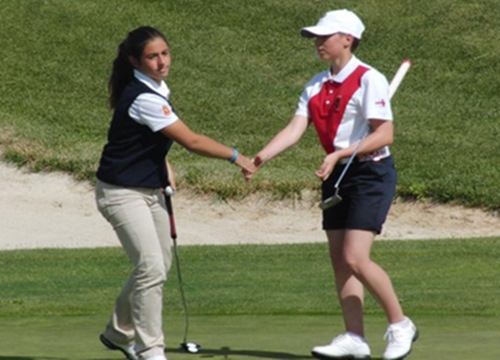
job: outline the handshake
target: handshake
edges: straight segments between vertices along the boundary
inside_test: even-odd
[[[254,174],[258,171],[263,162],[260,156],[258,155],[251,159],[243,155],[236,152],[236,154],[230,161],[241,168],[244,177],[246,181],[249,181]]]
[[[242,173],[246,181],[249,181],[255,173],[257,173],[262,165],[276,156],[266,156],[265,148],[264,150],[258,153],[255,157],[251,159],[243,155],[239,155],[235,161],[231,161],[233,162],[242,169]],[[316,177],[317,177],[323,181],[327,180],[333,171],[333,169],[340,159],[338,153],[331,153],[326,156],[323,161],[321,165],[315,172]]]

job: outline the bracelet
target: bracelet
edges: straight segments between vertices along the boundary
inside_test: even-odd
[[[230,163],[235,163],[235,162],[237,159],[239,154],[236,148],[232,147],[233,153],[232,157],[229,160]]]

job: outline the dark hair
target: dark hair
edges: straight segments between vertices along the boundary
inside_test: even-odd
[[[352,35],[351,35],[353,39],[350,49],[352,53],[354,53],[358,47],[360,43],[360,39],[355,37]],[[340,35],[345,36],[349,35],[349,34],[341,32],[339,32]]]
[[[129,59],[130,56],[136,59],[140,62],[141,56],[148,42],[158,37],[167,42],[165,36],[158,30],[152,27],[146,26],[141,26],[128,33],[128,37],[119,44],[117,55],[113,62],[112,71],[108,84],[109,97],[108,100],[110,108],[115,108],[118,99],[128,83],[132,81],[134,76],[134,68]]]
[[[353,54],[358,47],[360,43],[360,39],[356,38],[353,38],[353,41],[351,45],[351,51]]]

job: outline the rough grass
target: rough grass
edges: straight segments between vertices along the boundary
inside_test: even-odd
[[[316,59],[311,42],[297,35],[301,26],[314,24],[322,13],[332,7],[348,7],[359,13],[368,27],[357,56],[375,66],[390,78],[403,58],[411,58],[413,66],[394,100],[396,139],[392,148],[399,173],[398,196],[424,198],[492,209],[499,209],[500,158],[497,145],[500,132],[497,121],[499,115],[497,75],[500,71],[499,6],[491,0],[468,1],[464,0],[410,1],[390,0],[327,3],[323,1],[275,0],[242,2],[187,0],[166,1],[160,0],[138,1],[129,0],[33,1],[3,0],[0,15],[2,26],[0,45],[5,50],[0,85],[0,132],[10,135],[0,137],[5,159],[38,171],[64,170],[92,182],[111,114],[106,107],[106,83],[117,45],[133,27],[144,24],[155,25],[167,34],[173,53],[173,67],[168,81],[172,89],[172,101],[180,115],[194,130],[209,135],[250,155],[258,151],[292,116],[303,85],[315,73],[326,66]],[[214,192],[223,197],[242,196],[254,191],[267,191],[283,197],[299,193],[303,189],[318,189],[319,183],[313,174],[324,156],[312,129],[296,147],[270,164],[249,185],[243,182],[237,169],[224,162],[195,156],[176,146],[170,154],[182,185],[202,192]]]

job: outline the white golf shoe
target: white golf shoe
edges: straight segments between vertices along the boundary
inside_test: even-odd
[[[108,349],[113,350],[118,350],[122,352],[128,360],[138,360],[138,358],[136,354],[134,349],[134,345],[123,345],[112,342],[108,339],[102,334],[100,336],[100,340]]]
[[[167,358],[163,355],[152,355],[154,356],[144,358],[142,357],[141,356],[139,360],[167,360]]]
[[[389,325],[384,338],[387,342],[387,346],[383,356],[383,360],[397,360],[404,359],[411,351],[413,342],[417,340],[419,335],[417,328],[409,318],[407,318],[402,323]]]
[[[317,346],[312,349],[312,355],[316,358],[324,360],[337,359],[370,359],[370,355],[371,353],[368,344],[364,338],[354,333],[346,332],[335,337],[330,344],[323,346]]]

